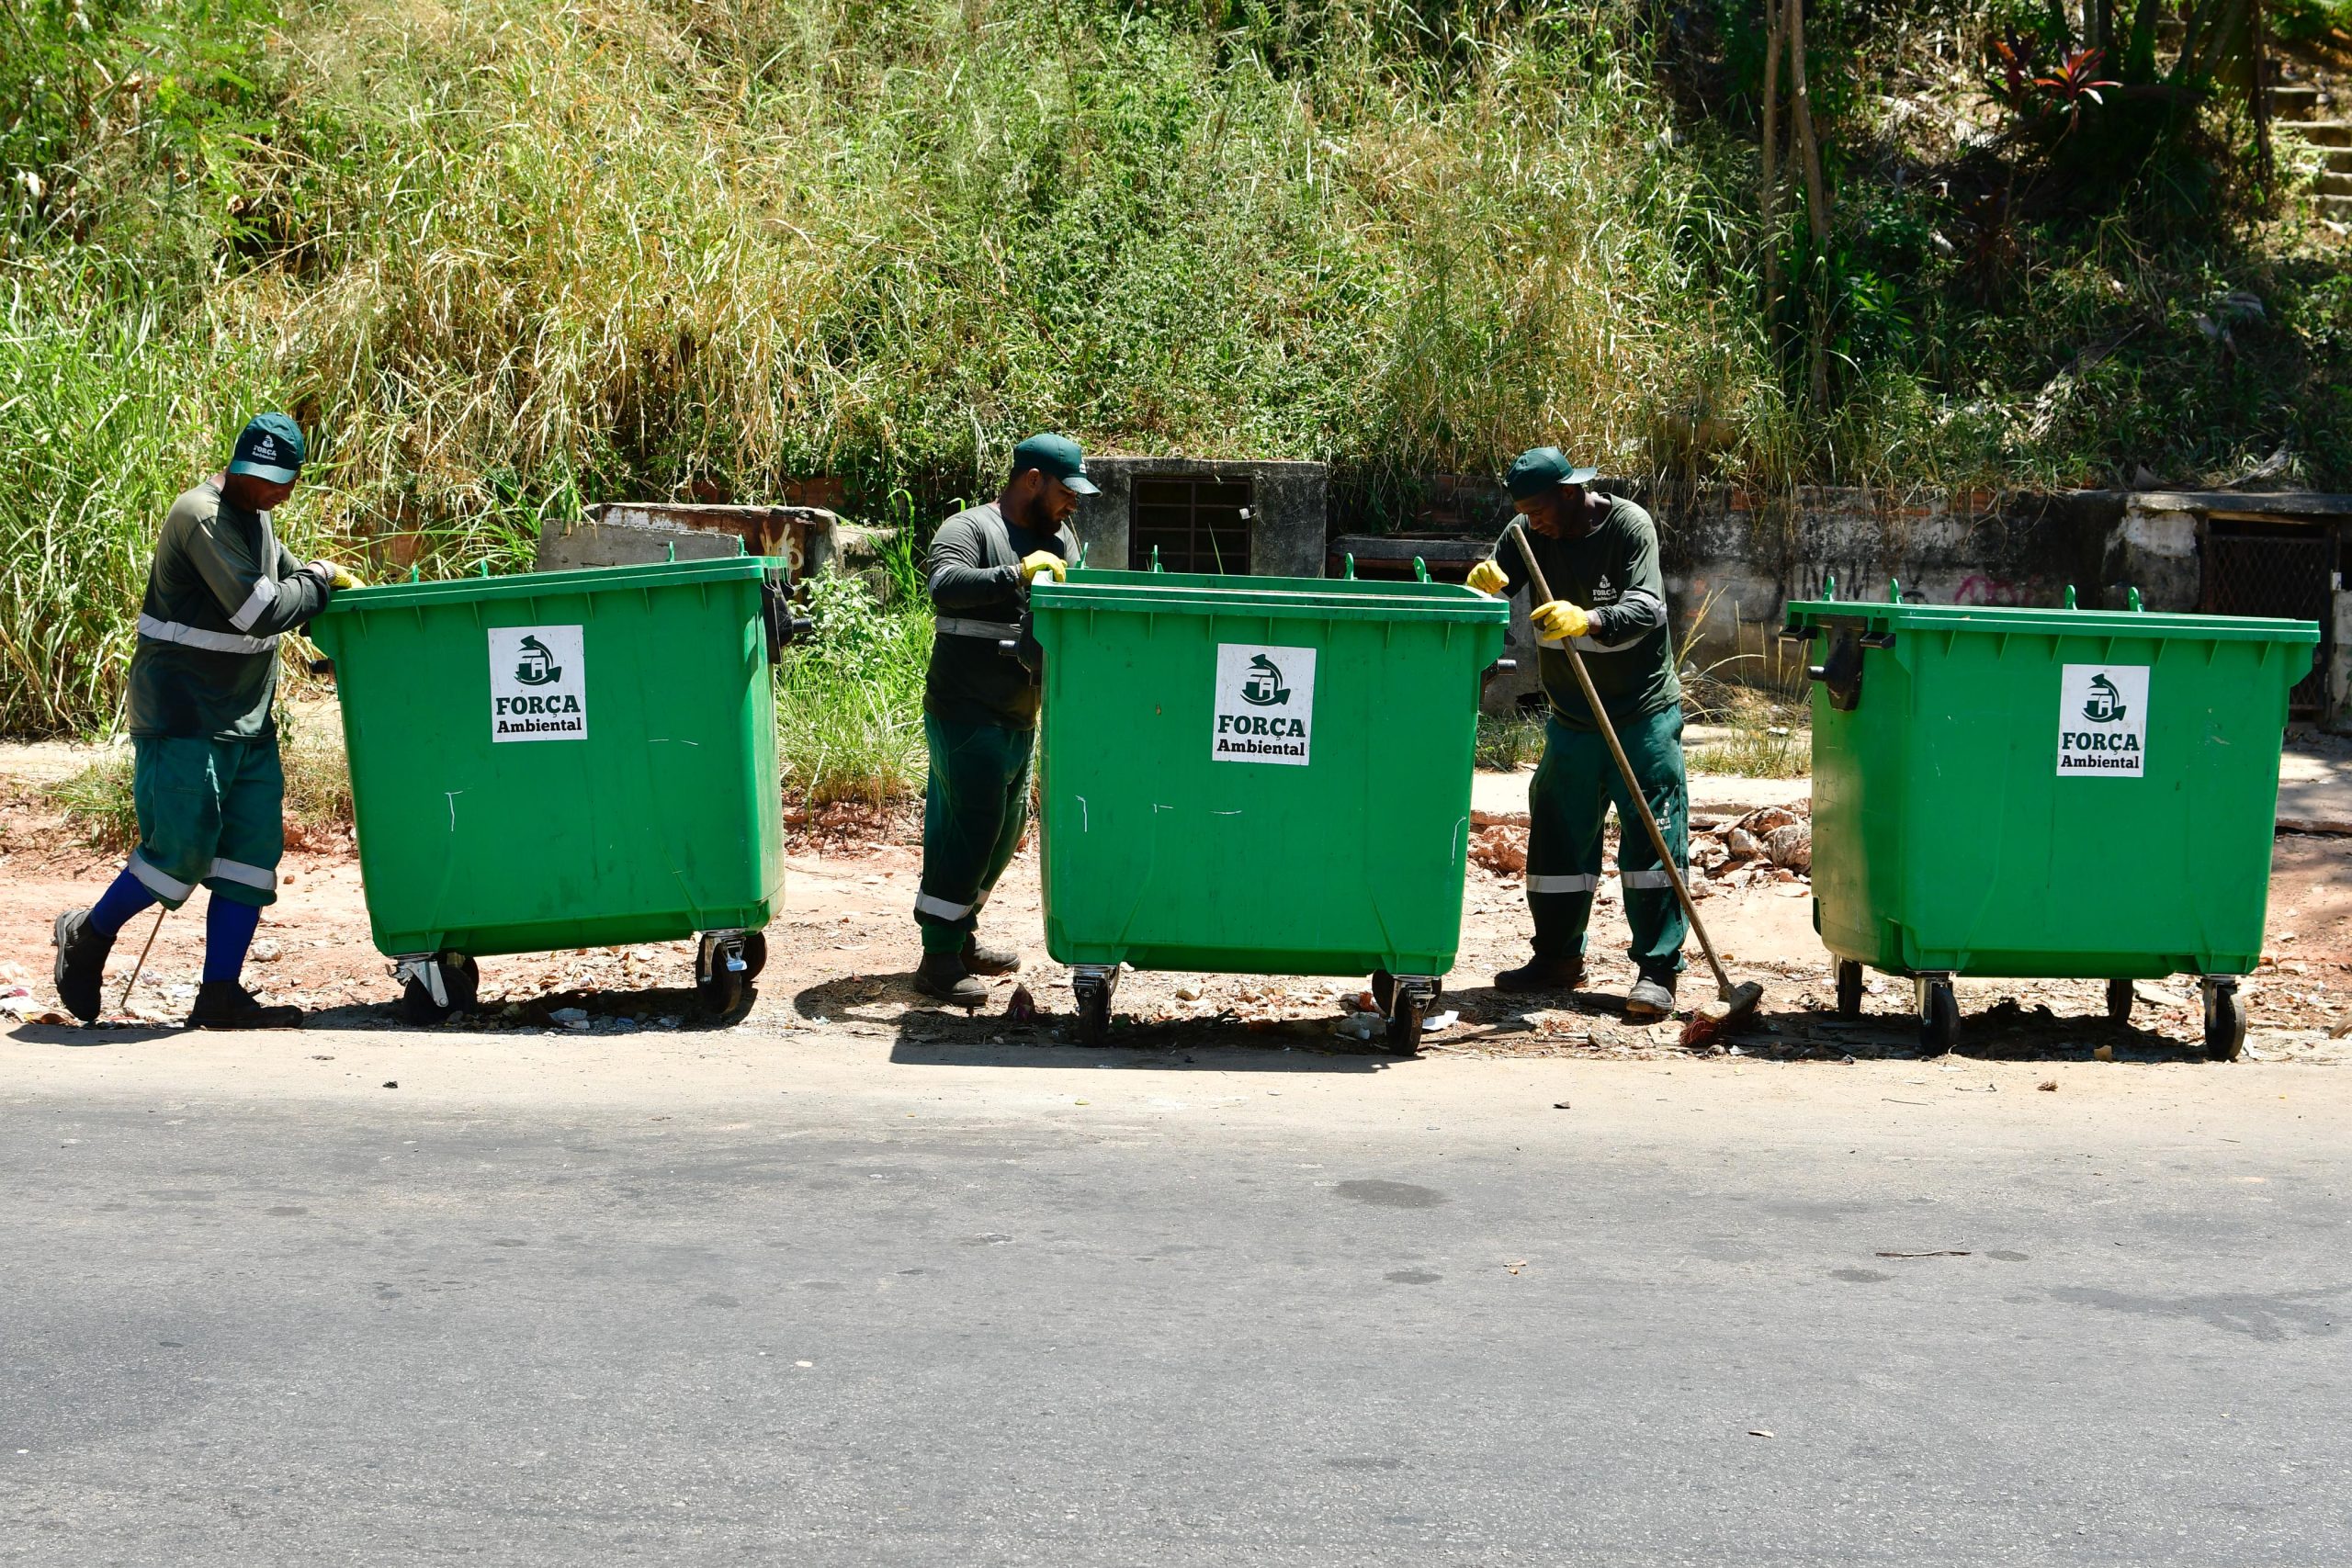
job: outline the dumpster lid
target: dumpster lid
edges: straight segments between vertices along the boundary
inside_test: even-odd
[[[1061,583],[1039,582],[1032,591],[1032,606],[1040,611],[1082,610],[1136,614],[1187,614],[1268,618],[1417,620],[1475,624],[1508,621],[1509,604],[1461,585],[1411,581],[1248,577],[1186,573],[1078,570]]]
[[[2235,641],[2318,642],[2319,626],[2308,620],[2165,612],[2031,607],[1941,605],[1838,600],[1790,601],[1785,611],[1791,629],[1809,629],[1826,623],[1862,625],[1873,630],[1970,631],[2120,637],[2139,637]]]
[[[752,579],[788,570],[788,562],[780,558],[744,556],[675,562],[396,582],[334,593],[322,615],[413,606],[690,585],[695,583]]]

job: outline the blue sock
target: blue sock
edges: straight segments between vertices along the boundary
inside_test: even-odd
[[[90,911],[89,919],[93,928],[109,937],[117,934],[130,919],[157,901],[156,897],[127,868],[120,874]]]
[[[206,927],[207,943],[201,979],[208,984],[237,980],[259,921],[260,908],[229,899],[215,892],[209,900]]]

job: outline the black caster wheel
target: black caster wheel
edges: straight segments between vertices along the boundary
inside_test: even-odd
[[[1079,1037],[1081,1043],[1090,1048],[1099,1048],[1107,1043],[1110,1028],[1111,988],[1099,983],[1078,987],[1076,990]]]
[[[745,938],[739,933],[728,935],[705,935],[701,941],[696,965],[696,994],[698,1010],[709,1020],[723,1021],[735,1018],[744,1008],[751,980]]]
[[[763,931],[751,931],[744,934],[741,956],[744,962],[743,978],[747,982],[755,981],[763,970],[767,958],[767,943]]]
[[[469,956],[446,952],[428,962],[438,973],[447,1004],[435,1001],[424,978],[413,976],[404,983],[401,1005],[403,1021],[422,1028],[436,1025],[455,1015],[473,1010],[479,996],[479,968]]]
[[[2244,1050],[2246,1032],[2246,1021],[2235,983],[2218,984],[2209,981],[2204,985],[2205,1052],[2214,1061],[2235,1061]]]
[[[1396,993],[1396,981],[1393,975],[1382,968],[1372,973],[1368,988],[1381,1012],[1386,1014],[1392,1012]]]
[[[1939,1056],[1951,1051],[1957,1042],[1959,1032],[1959,1014],[1951,981],[1939,980],[1928,982],[1921,1010],[1921,1054],[1929,1057]]]
[[[1396,993],[1389,1012],[1385,1039],[1387,1052],[1399,1056],[1414,1056],[1420,1047],[1427,1008],[1435,999],[1407,989]]]
[[[2110,979],[2106,984],[2106,1016],[2110,1022],[2120,1025],[2129,1023],[2135,999],[2133,983],[2127,979]]]
[[[1852,1020],[1861,1017],[1864,976],[1863,967],[1859,962],[1841,960],[1836,964],[1836,983],[1837,1014],[1840,1019]]]

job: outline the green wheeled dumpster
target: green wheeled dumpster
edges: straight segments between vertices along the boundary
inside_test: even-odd
[[[2261,954],[2288,692],[2312,669],[2314,622],[2140,612],[2073,608],[2033,609],[1843,602],[1833,597],[1790,604],[1784,637],[1808,643],[1813,680],[1813,875],[1815,926],[1835,957],[1840,1014],[1859,1014],[1864,964],[1914,979],[1925,1051],[1950,1049],[1959,1029],[1954,976],[2106,978],[2109,1017],[2128,1021],[2134,979],[2191,973],[2201,983],[2208,1054],[2234,1058],[2245,1037],[2237,984]]]
[[[481,956],[679,939],[700,933],[695,978],[700,1003],[720,1016],[733,1011],[765,959],[763,928],[783,899],[784,870],[771,665],[792,630],[782,560],[735,558],[398,584],[339,592],[311,629],[332,664],[340,694],[365,893],[376,945],[393,961],[409,1019],[428,1023],[474,1004]]]
[[[1033,629],[1044,654],[1041,784],[1043,897],[1048,952],[1072,969],[1082,1036],[1092,1043],[1104,1038],[1119,969],[1372,976],[1394,1050],[1410,1053],[1459,946],[1480,684],[1504,645],[1508,606],[1461,586],[1433,583],[1080,570],[1032,592]]]

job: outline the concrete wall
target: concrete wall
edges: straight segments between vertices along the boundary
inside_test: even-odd
[[[1126,569],[1133,482],[1136,477],[1199,477],[1251,482],[1250,558],[1253,575],[1322,576],[1328,518],[1328,468],[1320,463],[1201,459],[1178,457],[1088,456],[1085,467],[1102,493],[1082,501],[1075,525],[1092,566]]]
[[[535,569],[544,571],[725,558],[741,553],[785,557],[796,582],[839,560],[839,521],[831,511],[804,506],[753,506],[662,502],[610,502],[589,507],[582,519],[560,527],[544,527],[537,543]]]

